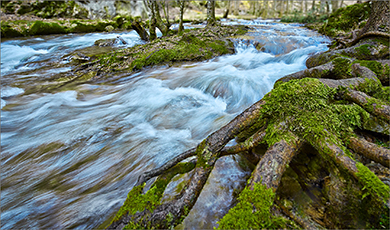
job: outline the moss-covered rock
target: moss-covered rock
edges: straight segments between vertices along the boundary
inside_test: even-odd
[[[112,20],[80,20],[76,19],[70,20],[56,19],[52,19],[48,20],[46,19],[44,20],[37,20],[27,21],[29,20],[3,21],[1,23],[1,36],[4,38],[8,38],[25,36],[44,35],[54,34],[75,33],[79,33],[102,32],[111,31],[118,28],[118,24]]]
[[[24,35],[23,34],[17,30],[13,28],[9,25],[5,23],[2,23],[1,26],[1,37],[6,38],[16,37],[20,37]]]
[[[61,34],[66,33],[66,30],[61,26],[58,23],[52,22],[53,23],[40,21],[35,21],[31,27],[30,30],[30,35],[40,35],[57,34]]]
[[[227,36],[245,33],[246,28],[239,26],[224,26],[222,27],[209,27],[201,29],[188,30],[182,35],[173,35],[169,37],[163,37],[146,44],[128,48],[105,54],[97,57],[98,63],[91,65],[88,69],[83,71],[88,71],[91,69],[99,69],[99,74],[107,76],[113,72],[122,71],[137,71],[149,66],[168,64],[169,65],[176,62],[195,61],[200,61],[209,59],[218,56],[226,54],[232,54],[234,50],[233,42],[225,38]]]

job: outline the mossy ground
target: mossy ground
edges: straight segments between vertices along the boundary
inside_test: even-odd
[[[107,26],[111,26],[115,29],[119,28],[123,25],[118,25],[116,21],[112,20],[98,20],[76,19],[66,20],[54,19],[49,20],[41,20],[29,21],[25,20],[9,21],[1,21],[1,34],[2,38],[9,38],[26,36],[43,35],[55,34],[74,33],[106,32],[107,30]]]
[[[210,59],[221,55],[234,53],[234,47],[233,42],[225,38],[228,36],[246,33],[245,27],[239,26],[219,26],[217,27],[209,27],[198,29],[187,30],[182,34],[178,34],[162,37],[145,44],[123,49],[97,56],[95,59],[97,62],[81,72],[97,71],[101,74],[95,78],[99,79],[103,75],[107,77],[109,74],[116,73],[123,71],[129,72],[137,71],[147,67],[158,65],[172,65],[173,63],[191,61],[200,61]]]

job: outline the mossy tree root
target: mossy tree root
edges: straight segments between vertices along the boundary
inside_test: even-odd
[[[274,202],[275,192],[280,184],[281,178],[292,158],[298,153],[303,143],[302,140],[290,133],[293,137],[289,143],[284,140],[280,140],[270,147],[258,163],[251,176],[246,187],[241,193],[239,199],[240,202],[223,217],[219,222],[219,228],[224,229],[237,229],[237,227],[254,229],[267,228],[283,228],[286,221],[281,217],[274,217],[270,215],[270,209],[273,205]],[[306,223],[300,218],[294,215],[286,210],[288,215],[293,217],[293,219],[303,227],[311,227],[310,224]]]
[[[377,37],[390,38],[390,34],[388,33],[377,31],[370,31],[365,33],[358,36],[356,34],[361,31],[359,30],[355,30],[351,32],[352,34],[352,39],[342,38],[336,38],[336,40],[339,45],[335,48],[336,50],[340,49],[344,49],[355,45],[363,39],[370,37]]]
[[[377,119],[378,124],[384,123],[388,125],[389,111],[389,106],[385,103],[360,91],[369,92],[374,95],[376,90],[383,88],[375,73],[369,69],[357,63],[351,65],[349,74],[345,69],[344,74],[355,78],[341,79],[309,79],[295,80],[288,83],[281,82],[275,85],[275,89],[224,126],[207,137],[198,146],[183,153],[171,160],[161,167],[141,175],[134,189],[139,190],[147,180],[159,175],[155,183],[164,190],[171,177],[163,176],[171,171],[185,159],[196,155],[196,159],[191,159],[191,164],[196,164],[191,177],[179,194],[171,201],[160,205],[161,192],[153,194],[155,203],[139,210],[122,215],[109,228],[171,228],[180,223],[188,214],[196,202],[218,158],[225,155],[235,154],[253,149],[259,144],[267,143],[269,147],[260,161],[249,160],[256,165],[248,184],[239,197],[240,202],[219,222],[221,228],[231,228],[238,227],[232,219],[239,217],[240,209],[244,210],[254,220],[261,216],[261,225],[244,225],[249,228],[284,228],[279,219],[271,216],[270,208],[274,203],[274,198],[283,174],[291,160],[299,151],[303,143],[307,142],[317,150],[323,159],[333,161],[344,173],[348,173],[362,185],[363,189],[367,189],[375,201],[389,203],[390,189],[372,172],[362,164],[354,160],[347,146],[360,154],[389,167],[389,151],[374,144],[357,138],[354,132],[356,128],[365,129],[367,120]],[[266,208],[262,208],[258,199],[251,200],[254,195],[260,195],[266,204]],[[329,119],[324,116],[325,122],[320,121],[314,117],[330,112]],[[228,147],[224,146],[235,137],[238,142],[235,146]],[[330,62],[327,72],[337,64]],[[287,105],[293,109],[283,111],[279,111]],[[306,120],[314,120],[317,124],[306,123]],[[146,194],[156,190],[153,186]],[[341,123],[339,129],[333,123]],[[307,97],[314,101],[309,103]],[[301,226],[309,226],[302,222]]]
[[[379,163],[388,168],[390,168],[390,150],[382,147],[377,146],[377,145],[367,141],[365,139],[358,137],[350,137],[349,140],[348,147],[358,153],[378,163]]]
[[[324,159],[330,159],[334,162],[342,169],[343,169],[351,175],[365,187],[369,190],[371,194],[375,196],[386,204],[390,204],[390,188],[383,183],[377,176],[366,167],[360,163],[356,162],[350,155],[349,151],[343,146],[342,141],[338,140],[332,140],[329,138],[325,138],[325,141],[321,142],[315,141],[313,140],[309,141],[313,147],[317,149]],[[333,135],[328,133],[329,137]],[[379,148],[378,146],[375,147]]]
[[[378,117],[382,118],[385,121],[390,124],[390,107],[379,100],[375,98],[369,96],[362,92],[354,90],[346,89],[344,92],[344,98],[359,105],[367,111]]]
[[[171,201],[167,203],[156,205],[152,211],[145,209],[144,211],[131,214],[123,215],[119,221],[114,222],[107,228],[112,229],[120,229],[124,227],[123,223],[127,222],[131,227],[144,228],[148,228],[152,227],[165,229],[180,223],[192,208],[200,194],[214,165],[225,145],[237,135],[247,128],[253,126],[257,121],[260,114],[261,107],[266,103],[261,99],[235,118],[225,126],[211,134],[202,142],[197,147],[195,153],[197,157],[196,163],[196,167],[193,174],[190,179],[178,195]],[[180,156],[187,156],[192,154],[191,149]],[[149,175],[156,175],[158,172],[154,172]],[[165,171],[160,169],[160,172]],[[141,179],[142,182],[145,178]]]
[[[160,167],[146,172],[140,175],[135,186],[137,186],[141,185],[146,182],[150,179],[152,178],[160,175],[180,162],[190,157],[195,155],[195,148],[191,148],[193,149],[188,150],[173,158]]]
[[[252,190],[254,185],[255,184],[260,182],[268,188],[270,188],[275,192],[279,185],[282,176],[288,165],[292,159],[298,152],[303,143],[304,142],[295,136],[289,143],[284,140],[279,141],[269,148],[261,159],[252,173],[251,178],[249,182],[249,186]]]
[[[135,20],[134,20],[131,25],[131,28],[137,32],[141,39],[145,41],[149,41],[149,36],[146,30],[141,24],[139,21]]]

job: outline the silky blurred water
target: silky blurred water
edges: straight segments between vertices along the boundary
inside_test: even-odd
[[[60,35],[8,40],[1,43],[1,74],[6,80],[1,87],[1,210],[1,229],[60,229],[64,228],[91,229],[98,227],[118,210],[136,181],[139,174],[162,164],[183,151],[196,146],[202,139],[225,124],[272,89],[274,82],[283,76],[304,69],[307,56],[327,49],[328,39],[297,24],[283,24],[268,20],[239,21],[222,21],[227,24],[244,24],[252,27],[246,39],[235,39],[236,53],[200,63],[186,64],[179,67],[159,67],[123,77],[109,84],[81,84],[66,91],[47,93],[25,93],[25,89],[17,85],[18,79],[27,76],[18,74],[26,70],[39,69],[32,76],[38,80],[49,74],[70,71],[71,67],[54,68],[43,71],[45,61],[65,62],[63,56],[77,49],[90,46],[98,39],[122,36],[131,46],[143,43],[135,32]],[[232,192],[243,185],[249,172],[238,165],[239,157],[229,156],[219,160],[199,200],[181,227],[195,229],[216,227],[216,221],[225,214],[232,202]],[[253,44],[261,44],[261,51],[256,50]],[[41,65],[31,65],[38,60]]]

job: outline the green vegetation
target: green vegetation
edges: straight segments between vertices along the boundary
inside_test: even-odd
[[[263,112],[264,116],[270,118],[269,124],[266,133],[267,144],[271,146],[282,139],[290,139],[289,132],[292,131],[304,139],[308,138],[312,141],[318,141],[325,138],[337,142],[351,132],[350,127],[361,127],[363,118],[367,118],[369,114],[358,106],[353,104],[347,105],[334,104],[330,103],[333,99],[337,91],[322,84],[318,79],[306,78],[298,80],[292,80],[288,82],[279,84],[272,91],[264,97],[267,102],[263,107]],[[275,125],[282,121],[286,121],[285,127],[275,127]]]
[[[122,216],[127,215],[133,215],[139,212],[146,210],[153,211],[157,205],[159,205],[165,189],[168,184],[175,175],[179,174],[183,174],[191,170],[195,167],[195,163],[187,162],[178,164],[159,177],[153,184],[149,190],[144,194],[142,192],[146,183],[135,187],[129,192],[126,200],[119,210],[114,218],[111,222],[112,223],[119,220]],[[145,228],[145,226],[141,226],[130,221],[125,227],[125,229],[134,229]],[[167,219],[166,221],[170,222],[174,220]]]
[[[338,57],[332,60],[333,65],[334,63],[334,68],[332,72],[338,80],[339,79],[343,79],[350,78],[351,76],[351,60],[348,58],[342,57]]]
[[[371,10],[369,2],[359,4],[355,4],[339,9],[330,15],[328,19],[320,29],[319,32],[324,34],[328,36],[334,36],[338,34],[342,34],[364,26],[365,25],[361,23],[368,18]]]
[[[386,202],[390,199],[390,190],[389,186],[387,186],[371,171],[365,166],[361,163],[357,163],[357,166],[359,171],[357,175],[364,184],[363,190],[367,188],[370,194],[376,195],[383,198],[385,203]]]
[[[281,17],[281,22],[287,22],[306,23],[320,23],[325,22],[328,18],[329,17],[325,14],[320,15],[311,11],[306,14],[306,15],[301,12],[297,11],[294,11],[292,15],[286,15]]]
[[[31,35],[38,35],[57,34],[61,34],[66,33],[65,29],[58,24],[53,22],[54,23],[48,23],[40,21],[35,21],[31,27],[29,31]]]
[[[276,217],[271,214],[271,208],[274,202],[275,194],[272,189],[268,189],[260,183],[256,183],[253,187],[253,191],[247,187],[241,192],[238,199],[239,203],[226,214],[218,223],[219,225],[218,229],[277,229],[286,228],[286,223],[289,223],[289,221],[282,217]]]
[[[118,29],[118,25],[116,21],[108,20],[81,20],[75,19],[73,20],[55,20],[43,21],[39,20],[33,21],[28,21],[24,20],[4,22],[1,23],[1,36],[4,38],[8,38],[25,36],[44,35],[54,34],[75,33],[79,33],[102,32],[107,31],[110,25],[113,29]]]
[[[246,29],[241,26],[222,26],[199,29],[186,30],[184,34],[176,34],[169,36],[159,38],[149,43],[116,51],[98,56],[100,71],[120,71],[127,70],[136,71],[149,66],[167,64],[171,64],[175,62],[192,61],[200,61],[209,59],[218,56],[226,54],[230,54],[234,52],[234,47],[232,42],[222,37],[229,35],[233,35],[245,33]]]

